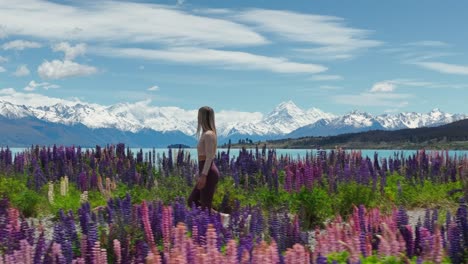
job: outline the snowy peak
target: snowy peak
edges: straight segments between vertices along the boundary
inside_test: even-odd
[[[219,135],[224,138],[246,135],[252,138],[264,138],[281,137],[300,129],[300,136],[314,135],[327,135],[374,129],[384,129],[391,130],[405,128],[414,128],[426,126],[437,126],[468,118],[467,114],[450,114],[436,108],[426,113],[407,112],[391,114],[374,115],[356,110],[338,116],[316,108],[302,109],[292,101],[286,101],[279,104],[265,116],[259,115],[254,119],[233,117],[237,112],[225,114],[217,124]],[[174,131],[179,131],[186,135],[191,136],[195,135],[197,122],[196,118],[197,110],[187,110],[176,107],[159,107],[151,106],[149,101],[133,103],[123,103],[107,106],[86,103],[66,104],[59,104],[37,107],[20,105],[16,105],[6,101],[0,101],[0,116],[9,119],[18,119],[26,117],[34,117],[44,121],[68,125],[82,124],[91,129],[104,128],[114,128],[121,131],[138,132],[144,129],[149,129],[164,133]]]
[[[303,110],[298,107],[295,103],[291,101],[287,101],[287,102],[280,103],[279,105],[274,108],[274,110],[267,115],[266,120],[274,120],[279,118],[284,120],[287,119],[297,118],[303,116],[305,114]]]
[[[0,116],[2,116],[9,119],[18,119],[23,118],[28,116],[32,116],[29,108],[23,105],[15,105],[5,101],[0,101]]]
[[[293,112],[302,112],[302,111],[293,101],[289,100],[281,103],[277,105],[273,111],[274,112],[279,112],[283,111],[295,113]]]
[[[289,133],[294,130],[299,128],[316,122],[321,119],[329,119],[333,117],[333,115],[324,112],[320,110],[315,108],[305,111],[298,107],[294,102],[290,101],[286,101],[281,103],[260,122],[259,126],[264,127],[272,134],[285,134]]]
[[[406,112],[395,114],[388,114],[382,115],[377,117],[377,120],[381,123],[384,128],[389,129],[416,128],[421,127],[436,126],[445,124],[468,118],[468,116],[464,114],[454,114],[446,113],[437,108],[436,108],[427,113]]]
[[[340,124],[348,126],[356,127],[357,128],[366,127],[370,127],[374,125],[379,122],[370,114],[365,112],[361,112],[357,110],[354,110],[346,114],[341,117],[336,118],[333,122],[336,125],[340,125]]]

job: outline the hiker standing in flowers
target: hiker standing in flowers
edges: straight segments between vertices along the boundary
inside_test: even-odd
[[[199,108],[198,116],[197,136],[199,140],[197,146],[199,171],[197,176],[198,180],[188,199],[188,205],[191,207],[195,202],[195,206],[199,206],[203,209],[209,209],[211,214],[212,204],[214,194],[219,178],[219,172],[214,161],[217,149],[217,134],[215,124],[215,118],[213,108],[206,106]]]

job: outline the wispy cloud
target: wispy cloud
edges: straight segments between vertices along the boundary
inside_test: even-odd
[[[8,61],[8,59],[2,56],[0,56],[0,63],[3,63]]]
[[[415,62],[414,64],[424,68],[442,73],[449,74],[464,75],[468,75],[468,66],[464,65],[459,65],[440,62],[428,61],[422,61],[420,62]]]
[[[21,40],[15,40],[3,44],[2,47],[5,50],[22,50],[30,48],[41,48],[42,46],[43,45],[37,42]],[[0,14],[1,16],[1,11]]]
[[[28,92],[34,91],[38,88],[42,88],[46,90],[51,89],[56,89],[61,87],[58,85],[53,84],[46,82],[38,83],[33,80],[31,81],[30,81],[28,85],[23,89],[26,91],[30,91]]]
[[[78,41],[93,43],[99,42],[104,43],[137,43],[183,45],[234,46],[256,45],[269,43],[265,38],[245,25],[223,19],[199,16],[174,7],[147,3],[124,2],[118,1],[99,1],[76,5],[67,5],[49,1],[37,0],[28,0],[27,4],[23,1],[7,1],[0,5],[0,15],[6,34],[16,34],[49,40],[59,41],[63,40]]]
[[[468,84],[446,83],[442,83],[426,81],[416,80],[418,79],[413,79],[397,78],[399,79],[394,79],[381,81],[376,83],[371,87],[370,92],[393,92],[399,89],[411,87],[413,88],[415,87],[423,89],[457,89],[468,88]]]
[[[388,81],[400,87],[410,86],[409,87],[433,88],[450,89],[457,89],[468,88],[468,84],[450,83],[443,83],[426,81],[422,81],[415,79],[406,79],[402,78],[400,79],[396,79],[390,80]]]
[[[398,93],[376,93],[364,92],[359,94],[349,94],[337,95],[332,97],[333,101],[339,104],[351,105],[356,106],[376,106],[395,107],[399,108],[407,106],[409,103],[409,99],[414,96],[410,94]]]
[[[14,76],[21,77],[28,76],[30,74],[30,70],[28,69],[27,65],[21,65],[19,66],[18,66],[16,70],[13,74]]]
[[[239,13],[236,17],[239,20],[256,25],[260,31],[269,32],[277,35],[287,40],[312,45],[314,45],[296,50],[320,57],[327,57],[333,59],[348,59],[356,55],[359,51],[378,46],[383,42],[375,40],[367,38],[372,31],[349,27],[345,25],[345,20],[339,17],[304,14],[288,11],[270,10],[254,9]]]
[[[146,90],[151,91],[159,91],[160,90],[159,86],[155,85],[150,87]]]
[[[446,47],[450,46],[448,43],[441,41],[427,40],[423,40],[425,41],[421,41],[411,42],[406,44],[407,46],[411,46],[428,47]]]
[[[370,90],[370,92],[374,92],[372,93],[378,92],[382,92],[386,93],[388,92],[392,92],[395,90],[396,86],[395,84],[389,81],[385,81],[381,82],[378,82],[374,84]]]
[[[87,65],[83,65],[72,61],[66,60],[63,61],[59,60],[48,61],[46,60],[38,67],[37,71],[40,77],[44,79],[61,79],[71,77],[86,76],[94,74],[98,72],[98,69],[92,66]]]
[[[214,65],[226,68],[230,68],[244,70],[265,70],[278,73],[307,73],[311,74],[320,73],[326,71],[327,67],[316,64],[300,63],[291,61],[285,58],[263,56],[245,52],[220,50],[199,48],[173,48],[162,50],[131,48],[96,48],[91,51],[104,56],[134,58],[152,60],[162,60],[181,63]]]
[[[315,81],[333,81],[342,80],[343,78],[342,76],[338,75],[315,75],[311,77],[308,79]]]
[[[403,63],[408,64],[414,64],[419,62],[423,62],[428,60],[432,60],[438,58],[453,56],[457,55],[457,53],[451,52],[447,52],[425,51],[408,51],[400,54],[398,56],[402,61]]]
[[[4,67],[0,66],[0,73],[6,72],[6,69]]]

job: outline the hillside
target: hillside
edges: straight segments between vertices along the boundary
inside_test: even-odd
[[[135,133],[128,131],[122,131],[112,128],[105,128],[91,129],[81,124],[69,125],[47,122],[33,117],[29,117],[18,119],[8,119],[0,116],[0,146],[22,147],[34,144],[45,145],[50,145],[54,144],[61,145],[75,145],[86,146],[105,145],[109,143],[117,143],[124,142],[133,147],[165,147],[171,144],[182,144],[192,146],[196,144],[196,140],[178,131],[170,132],[161,132],[148,129],[141,130]]]
[[[291,138],[276,140],[270,140],[261,143],[266,143],[268,147],[277,148],[314,148],[318,147],[325,148],[333,148],[336,146],[347,148],[366,149],[401,149],[430,148],[441,149],[445,148],[456,149],[468,149],[468,118],[448,124],[436,127],[428,127],[409,129],[404,129],[391,131],[379,130],[373,130],[365,132],[341,134],[336,136],[318,137],[303,137],[295,139]],[[239,145],[234,145],[234,147],[239,147]]]

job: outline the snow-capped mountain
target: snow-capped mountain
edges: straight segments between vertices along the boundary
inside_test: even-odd
[[[389,129],[414,128],[429,126],[436,126],[445,124],[457,121],[463,119],[467,118],[467,115],[461,114],[453,114],[442,112],[440,109],[436,108],[428,113],[417,113],[413,112],[405,113],[400,113],[392,115],[388,114],[381,115],[376,117],[379,123],[381,123],[384,128]]]
[[[354,111],[341,115],[336,115],[314,108],[305,110],[300,108],[292,101],[288,101],[279,104],[270,112],[265,115],[258,113],[235,112],[223,111],[217,112],[217,128],[222,142],[230,138],[239,138],[264,139],[285,137],[322,136],[378,129],[391,130],[405,128],[414,128],[426,126],[436,126],[467,118],[467,114],[456,114],[446,113],[438,109],[434,109],[428,113],[420,113],[408,112],[392,114],[384,114],[375,116],[364,112]],[[114,129],[118,131],[137,133],[144,131],[154,131],[162,133],[169,133],[178,132],[192,138],[196,133],[197,110],[187,110],[176,107],[156,107],[149,105],[149,102],[129,103],[122,103],[109,106],[83,103],[69,104],[59,104],[37,107],[13,104],[5,101],[0,101],[0,116],[9,120],[27,118],[36,118],[41,121],[70,126],[77,125],[83,125],[90,129]]]
[[[336,117],[332,114],[326,113],[318,109],[314,108],[305,111],[301,109],[295,104],[291,101],[287,101],[278,105],[273,111],[269,113],[266,117],[261,123],[265,126],[270,128],[271,134],[286,134],[296,129],[315,122],[321,119],[325,119],[328,120]]]
[[[355,110],[342,116],[340,116],[330,119],[323,119],[309,125],[302,127],[291,132],[286,136],[293,138],[309,136],[322,136],[335,135],[347,133],[361,132],[363,131],[381,129],[385,129],[376,118],[371,115],[367,113]]]
[[[268,136],[285,135],[299,128],[315,122],[322,119],[330,120],[336,117],[332,114],[326,113],[316,108],[305,110],[300,109],[292,100],[278,104],[273,110],[260,120],[253,122],[242,122],[221,124],[221,135],[225,137],[230,137],[235,135]]]
[[[21,106],[12,104],[8,102],[0,101],[0,116],[2,116],[9,119],[17,119],[24,118],[31,115],[31,109],[23,105]]]
[[[468,115],[462,114],[452,114],[443,112],[439,109],[436,108],[428,113],[419,113],[411,112],[409,113],[385,114],[374,116],[368,113],[362,112],[355,110],[342,116],[339,116],[330,120],[320,120],[312,124],[299,128],[285,136],[293,138],[308,136],[321,136],[336,135],[340,134],[361,132],[371,130],[392,130],[410,128],[437,126],[454,122],[460,120],[468,118]]]

